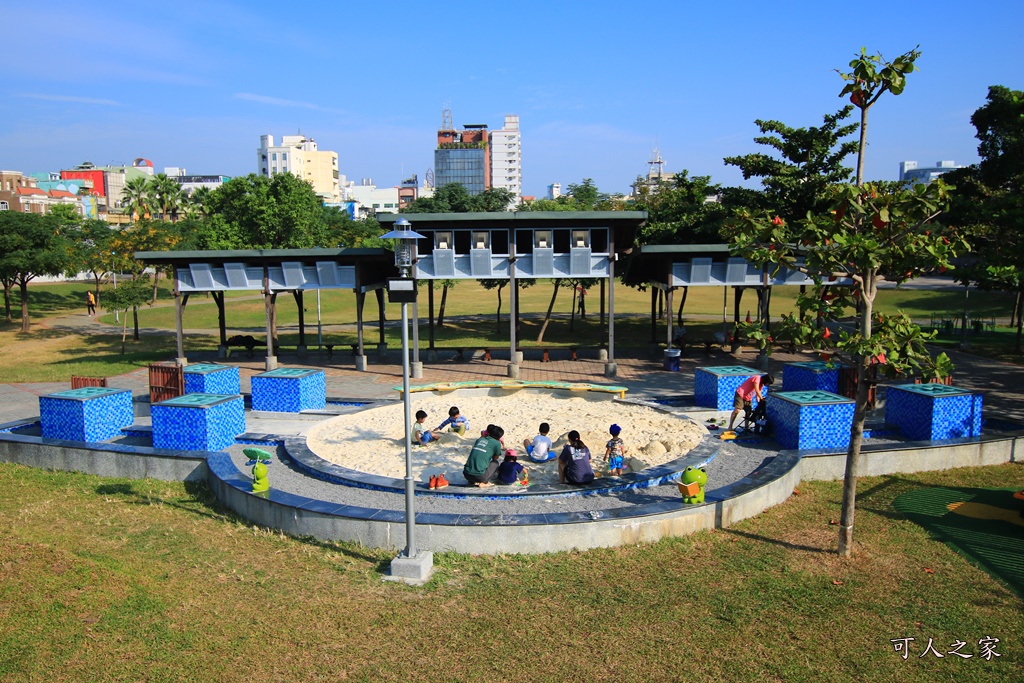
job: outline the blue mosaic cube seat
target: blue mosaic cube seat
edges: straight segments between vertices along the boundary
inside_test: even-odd
[[[898,428],[902,435],[910,439],[927,441],[980,436],[981,430],[983,396],[939,383],[898,385],[888,387],[886,393],[885,422]]]
[[[767,406],[768,419],[777,442],[783,449],[846,449],[849,445],[855,406],[855,401],[830,392],[813,390],[797,392],[773,392]]]
[[[252,409],[260,411],[283,412],[300,412],[304,410],[320,410],[326,407],[326,384],[324,371],[298,368],[279,368],[253,376],[251,380],[252,394]]]
[[[155,448],[181,450],[219,451],[234,445],[235,437],[245,432],[244,400],[241,395],[197,394],[184,395],[155,404],[151,408],[153,443]]]
[[[85,442],[100,442],[120,435],[122,427],[132,426],[134,419],[131,390],[99,387],[86,387],[42,396],[39,400],[41,433],[44,438],[64,439]]]
[[[237,367],[210,363],[200,363],[186,366],[184,370],[185,394],[196,393],[235,395],[241,394],[239,369]]]
[[[839,373],[843,366],[835,364],[830,368],[828,363],[821,361],[786,363],[783,369],[782,388],[784,392],[817,390],[833,393],[838,393],[839,387]]]
[[[695,403],[700,406],[708,407],[723,411],[732,409],[734,395],[737,389],[741,384],[752,376],[762,374],[757,370],[743,366],[716,366],[695,369]]]

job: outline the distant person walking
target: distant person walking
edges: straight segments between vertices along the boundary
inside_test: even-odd
[[[95,306],[96,302],[95,297],[92,290],[87,290],[86,296],[87,312],[88,317],[94,317],[96,312]]]

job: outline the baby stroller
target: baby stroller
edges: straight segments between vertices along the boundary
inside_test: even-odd
[[[763,400],[759,401],[756,407],[752,409],[748,408],[744,410],[744,417],[739,429],[746,433],[765,434],[768,432],[767,406],[768,392],[767,389]]]

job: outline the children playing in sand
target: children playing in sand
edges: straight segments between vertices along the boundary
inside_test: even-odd
[[[450,431],[457,433],[461,436],[466,434],[469,428],[469,423],[468,419],[461,415],[459,408],[453,405],[448,412],[449,417],[436,428],[436,431],[439,431],[450,425]]]
[[[527,471],[525,467],[518,462],[517,455],[513,449],[509,449],[505,451],[504,461],[500,464],[497,474],[498,481],[502,484],[509,485],[516,484],[520,479],[521,473],[523,481],[527,481]]]
[[[415,415],[416,421],[413,426],[413,442],[423,445],[426,445],[433,441],[440,439],[442,435],[440,431],[428,429],[425,424],[427,413],[422,410],[418,410]]]
[[[488,428],[482,436],[476,440],[464,467],[463,473],[466,479],[470,484],[482,487],[494,486],[491,480],[495,477],[500,465],[499,460],[502,453],[502,447],[500,442],[504,434],[504,430],[499,426],[488,424]]]
[[[558,456],[555,453],[551,452],[552,442],[548,435],[551,426],[546,422],[542,422],[539,427],[539,434],[531,440],[527,439],[523,442],[528,456],[533,462],[542,463]]]
[[[625,472],[624,458],[626,451],[623,441],[619,436],[621,432],[621,427],[613,423],[609,429],[609,433],[612,437],[606,444],[606,452],[604,458],[608,464],[608,474],[612,476],[619,476]]]

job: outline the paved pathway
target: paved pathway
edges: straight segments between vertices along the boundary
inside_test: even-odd
[[[694,367],[739,364],[753,366],[757,353],[747,348],[735,354],[716,349],[707,354],[701,349],[689,349],[682,359],[680,372],[663,371],[660,351],[653,355],[645,349],[617,349],[618,376],[613,380],[604,377],[604,363],[594,358],[567,359],[567,352],[552,353],[553,361],[526,360],[521,364],[520,379],[530,381],[547,380],[619,384],[629,388],[629,396],[667,396],[692,393]],[[384,362],[378,361],[375,353],[369,356],[369,372],[356,372],[352,357],[340,350],[330,359],[325,352],[313,350],[304,358],[286,354],[279,356],[279,365],[321,367],[327,375],[327,394],[332,397],[376,399],[399,397],[393,388],[401,385],[402,371],[399,353],[392,351]],[[985,392],[985,414],[1024,422],[1024,368],[958,351],[947,351],[956,365],[954,384],[968,389]],[[423,353],[424,370],[422,379],[413,380],[413,384],[507,378],[507,354],[505,359],[484,360],[478,356],[463,362],[456,361],[454,352],[442,353],[437,362],[427,362]],[[66,381],[45,383],[0,384],[0,423],[38,415],[38,396],[68,388]],[[82,314],[57,317],[38,324],[42,327],[84,334],[110,334],[114,329]],[[224,362],[240,367],[243,391],[249,392],[249,379],[264,369],[263,359],[258,353],[250,360],[243,350]],[[148,372],[143,368],[109,379],[111,386],[131,389],[137,396],[148,393]],[[776,352],[770,358],[770,371],[780,378],[783,363],[813,359],[813,354]],[[212,354],[189,354],[190,361],[216,360]],[[146,328],[142,333],[173,335],[173,331]],[[210,334],[210,330],[192,330],[185,334]]]

